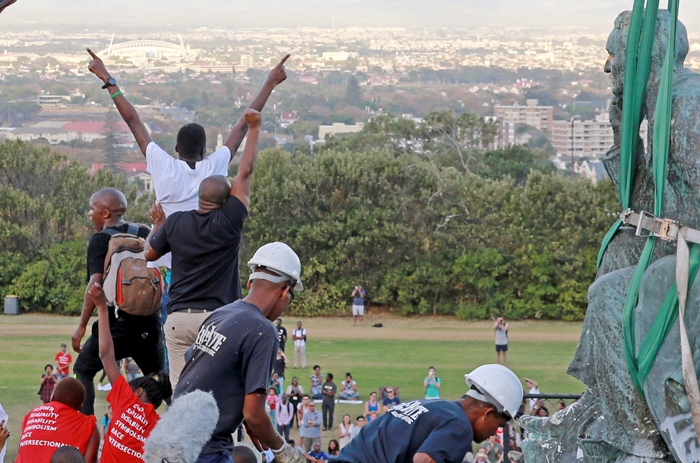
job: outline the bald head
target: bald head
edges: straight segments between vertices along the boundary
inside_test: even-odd
[[[85,463],[85,460],[83,456],[77,448],[72,446],[63,446],[56,450],[50,459],[50,463]]]
[[[201,209],[211,210],[221,207],[229,196],[230,196],[231,184],[226,177],[219,175],[214,175],[203,180],[200,185],[199,192],[199,204]]]
[[[94,204],[108,211],[113,215],[120,216],[124,214],[127,208],[127,200],[124,194],[120,190],[113,188],[103,188],[92,195],[90,200],[92,204]]]
[[[68,406],[78,411],[82,408],[86,395],[85,387],[76,379],[68,376],[57,383],[53,391],[52,400]]]

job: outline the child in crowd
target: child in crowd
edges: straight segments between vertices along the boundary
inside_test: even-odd
[[[277,391],[275,387],[271,386],[268,390],[267,403],[269,407],[269,414],[271,419],[273,423],[276,423],[276,411],[279,405],[279,398],[277,395]]]
[[[103,416],[102,422],[103,432],[103,439],[106,438],[109,425],[112,419],[113,415],[112,408],[108,404],[108,409],[107,413]]]
[[[144,443],[159,419],[156,410],[164,400],[169,400],[172,392],[168,374],[163,372],[137,378],[128,383],[122,374],[115,358],[114,345],[110,329],[105,294],[100,284],[94,283],[88,291],[98,310],[99,346],[99,355],[112,388],[107,397],[115,417],[104,442],[101,463],[142,463]],[[130,419],[123,419],[126,415]]]

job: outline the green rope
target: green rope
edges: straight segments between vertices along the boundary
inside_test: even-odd
[[[644,0],[635,0],[628,36],[625,69],[625,87],[623,93],[623,109],[620,156],[620,174],[618,190],[623,211],[629,208],[642,113],[650,71],[651,58],[659,6],[659,0],[648,0],[645,10]],[[666,338],[678,315],[677,309],[678,301],[675,283],[671,288],[637,354],[634,332],[634,310],[637,304],[642,278],[653,259],[657,238],[649,236],[631,279],[623,311],[623,330],[625,355],[633,382],[642,397],[644,384],[660,347]],[[653,169],[655,188],[654,216],[663,217],[664,194],[668,164],[672,110],[673,78],[675,55],[675,46],[679,0],[669,0],[669,11],[671,15],[671,27],[657,100],[654,127],[653,154]],[[700,266],[700,246],[694,245],[690,255],[690,282],[691,286]],[[605,236],[598,257],[598,267],[606,249],[622,222],[619,218]]]

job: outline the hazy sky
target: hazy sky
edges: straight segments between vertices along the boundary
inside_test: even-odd
[[[617,14],[632,7],[634,0],[431,0],[355,0],[349,1],[327,0],[264,0],[260,1],[204,0],[20,0],[0,16],[0,25],[33,21],[38,23],[103,24],[144,24],[165,25],[169,23],[182,24],[240,27],[259,27],[330,26],[334,16],[336,27],[363,26],[523,27],[528,28],[576,27],[591,28],[601,32],[609,31]],[[700,0],[681,2],[681,19],[688,27],[690,33],[700,33]]]

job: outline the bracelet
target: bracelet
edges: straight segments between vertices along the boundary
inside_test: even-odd
[[[113,99],[117,96],[122,94],[122,91],[119,91],[117,92],[112,95],[111,96],[112,100]]]

